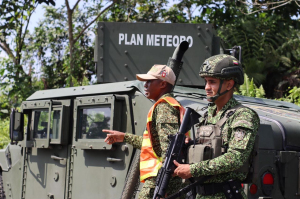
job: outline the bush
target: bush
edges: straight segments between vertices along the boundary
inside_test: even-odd
[[[288,93],[289,93],[286,97],[280,98],[276,100],[284,101],[296,104],[296,105],[300,106],[300,88],[299,88],[295,86],[296,87],[292,87],[294,88],[290,89]]]
[[[249,78],[245,73],[244,75],[244,81],[243,85],[242,85],[237,89],[239,90],[234,93],[235,94],[251,97],[264,98],[265,94],[265,92],[262,85],[259,86],[261,87],[257,87],[254,82],[252,77],[251,82]]]
[[[7,119],[0,120],[0,149],[2,149],[6,147],[10,141],[9,132],[9,122],[10,124],[9,118],[5,118]]]

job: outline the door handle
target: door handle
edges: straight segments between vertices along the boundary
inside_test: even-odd
[[[55,160],[63,160],[65,159],[54,155],[51,155],[51,158]]]
[[[120,162],[124,160],[120,159],[108,157],[107,160],[109,162]]]

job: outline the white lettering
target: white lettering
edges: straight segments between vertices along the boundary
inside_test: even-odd
[[[151,34],[147,34],[146,39],[146,46],[159,46],[164,47],[162,46],[173,47],[177,47],[181,42],[186,41],[189,43],[189,47],[193,47],[193,40],[192,36],[176,35],[161,35]],[[119,33],[119,45],[128,45],[143,46],[144,42],[144,35],[142,34],[135,34]]]
[[[135,34],[132,34],[131,39],[130,45],[136,45],[136,41]]]
[[[154,46],[160,46],[160,42],[159,44],[160,38],[159,40],[160,36],[161,35],[155,35],[155,41]]]
[[[127,34],[125,34],[125,45],[130,45],[130,43],[127,39]]]
[[[162,46],[164,46],[164,42],[166,37],[166,35],[160,35],[162,43],[161,47]]]
[[[166,46],[171,47],[172,47],[172,43],[171,45],[172,39],[172,35],[167,35],[167,39]]]
[[[137,34],[137,44],[135,45],[143,45],[143,34]]]
[[[188,36],[186,40],[188,43],[189,41],[189,47],[192,47],[193,43],[193,38],[190,36]]]
[[[147,38],[146,45],[149,46],[153,46],[154,41],[154,37],[153,36],[155,35],[151,35],[147,34]]]
[[[173,38],[173,46],[176,47],[179,45],[179,38],[176,34]]]
[[[180,43],[184,41],[186,41],[186,37],[184,36],[180,36]]]
[[[124,39],[124,34],[123,33],[119,33],[119,45],[121,45],[121,43]]]

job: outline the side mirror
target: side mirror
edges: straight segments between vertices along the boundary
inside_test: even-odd
[[[24,137],[24,114],[17,111],[18,110],[12,109],[10,117],[10,137],[12,144],[15,141],[22,141]]]

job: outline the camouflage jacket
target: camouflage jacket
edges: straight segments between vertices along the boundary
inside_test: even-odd
[[[193,177],[199,177],[209,175],[215,175],[212,179],[207,182],[209,183],[213,182],[218,183],[233,179],[245,180],[247,173],[239,172],[234,172],[242,166],[244,162],[248,161],[250,155],[255,141],[255,138],[260,122],[259,118],[256,112],[249,108],[245,107],[236,110],[234,114],[228,118],[222,129],[222,138],[224,142],[224,145],[228,145],[228,152],[216,158],[209,160],[198,162],[200,163],[191,164],[191,173]],[[223,108],[215,115],[217,109],[216,105],[209,106],[208,111],[207,124],[214,124],[222,118],[227,110],[239,104],[234,98],[231,98]],[[200,125],[204,123],[204,119],[200,120]],[[200,197],[203,198],[219,198],[217,197]],[[215,195],[221,197],[222,193],[218,194]],[[199,196],[196,198],[200,198]]]
[[[158,156],[163,157],[164,162],[166,153],[169,142],[168,135],[177,133],[179,129],[180,125],[180,111],[167,103],[159,103],[154,110],[152,123],[151,128],[151,132],[153,148],[155,152]],[[135,135],[128,133],[125,134],[124,142],[128,143],[132,145],[136,148],[141,149],[143,138],[142,136]],[[155,177],[150,179],[146,180],[144,186],[152,188],[155,188]],[[166,97],[174,97],[169,93],[162,96],[161,98]],[[172,184],[172,182],[169,183]]]

